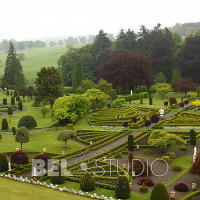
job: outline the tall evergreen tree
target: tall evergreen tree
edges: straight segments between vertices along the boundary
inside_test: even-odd
[[[37,73],[37,77],[35,82],[36,86],[35,97],[35,102],[39,103],[44,102],[44,103],[48,103],[52,106],[56,98],[60,97],[62,94],[62,81],[59,73],[58,70],[53,67],[44,67]]]
[[[6,64],[4,76],[4,80],[10,85],[16,85],[16,80],[20,80],[19,79],[17,76],[20,74],[20,79],[23,79],[23,80],[20,81],[26,82],[24,81],[24,76],[21,75],[22,73],[22,66],[19,59],[17,55],[12,41],[10,41],[8,53],[7,59],[6,60]]]

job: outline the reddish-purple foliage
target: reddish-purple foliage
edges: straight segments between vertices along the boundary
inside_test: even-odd
[[[184,108],[182,107],[184,107],[184,103],[182,101],[180,104],[180,107]]]
[[[185,105],[189,104],[189,100],[185,100],[184,103]]]
[[[48,159],[51,159],[51,156],[48,155],[44,153],[45,154],[39,154],[34,157],[34,159],[40,159],[44,161],[45,163],[45,169],[47,169],[48,161]]]
[[[151,116],[151,122],[153,123],[157,123],[159,120],[160,119],[159,115],[154,114],[154,115]]]
[[[123,127],[127,128],[129,125],[130,124],[126,121],[124,122],[123,123]]]
[[[194,91],[197,85],[195,82],[193,82],[192,78],[183,78],[181,79],[176,83],[175,88],[176,91],[186,93],[190,91]]]
[[[174,190],[178,191],[179,192],[188,192],[189,190],[188,186],[187,185],[183,183],[180,183],[174,186]]]
[[[11,156],[11,163],[14,163],[20,165],[28,164],[29,160],[29,157],[27,153],[21,150],[14,152]]]
[[[193,164],[190,170],[191,173],[195,174],[200,175],[200,153],[199,153],[196,158],[195,162]]]
[[[121,50],[123,49],[119,50],[112,50],[111,54],[107,60],[101,64],[99,68],[100,70],[100,74],[99,78],[103,78],[108,81],[112,83],[114,87],[118,86],[125,89],[131,89],[136,87],[140,85],[146,85],[150,86],[152,82],[151,64],[150,63],[148,58],[136,52],[127,50]]]
[[[153,181],[149,178],[141,178],[143,179],[139,179],[137,182],[138,185],[142,185],[145,184],[147,186],[153,187],[154,185]]]
[[[145,127],[149,127],[151,125],[151,121],[149,120],[145,120]]]
[[[136,123],[138,120],[136,117],[132,117],[132,122]]]
[[[170,105],[176,104],[177,102],[176,98],[175,97],[171,97],[169,100]]]

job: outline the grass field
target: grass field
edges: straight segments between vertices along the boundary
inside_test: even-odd
[[[30,135],[29,142],[23,144],[23,150],[27,152],[41,152],[43,148],[47,148],[47,152],[54,153],[60,153],[63,151],[67,152],[65,153],[70,153],[76,151],[77,151],[83,148],[83,146],[70,140],[67,143],[68,148],[63,148],[65,143],[57,140],[57,135],[61,132],[57,131],[46,131],[44,130],[38,133],[30,133]],[[0,142],[0,152],[7,152],[14,151],[17,149],[15,148],[20,148],[20,143],[15,142],[15,136],[11,135],[4,135],[3,134],[2,139]]]
[[[61,200],[65,199],[76,200],[89,200],[90,198],[80,196],[71,194],[69,193],[57,191],[51,189],[45,188],[41,188],[43,187],[28,184],[14,181],[6,179],[0,178],[0,189],[1,187],[0,194],[0,199],[3,200],[40,200],[38,199],[47,200]]]
[[[36,48],[31,50],[19,51],[17,52],[21,52],[25,54],[25,60],[20,63],[22,64],[25,77],[30,81],[31,81],[35,80],[36,74],[40,69],[41,67],[48,66],[57,66],[57,61],[61,55],[62,55],[67,52],[67,50],[66,46],[61,46],[57,47],[53,47],[41,48]],[[0,59],[4,65],[6,59],[7,53],[3,53],[1,54],[0,55]],[[2,75],[4,71],[4,67],[3,65],[0,69],[0,75]]]

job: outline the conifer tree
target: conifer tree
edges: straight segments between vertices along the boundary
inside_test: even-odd
[[[8,53],[6,61],[5,71],[4,76],[4,80],[10,85],[16,85],[16,79],[19,79],[18,77],[19,73],[22,74],[22,66],[18,57],[17,56],[14,46],[12,41],[10,41]],[[24,76],[22,76],[19,78],[22,80],[20,80],[21,82],[24,81]]]

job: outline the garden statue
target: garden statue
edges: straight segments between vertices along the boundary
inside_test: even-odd
[[[8,164],[8,171],[11,172],[12,171],[11,167],[11,163],[9,161]]]
[[[163,117],[164,113],[164,109],[161,108],[159,111],[160,115],[160,117]]]
[[[194,147],[193,162],[194,163],[195,162],[197,154],[197,147]]]

